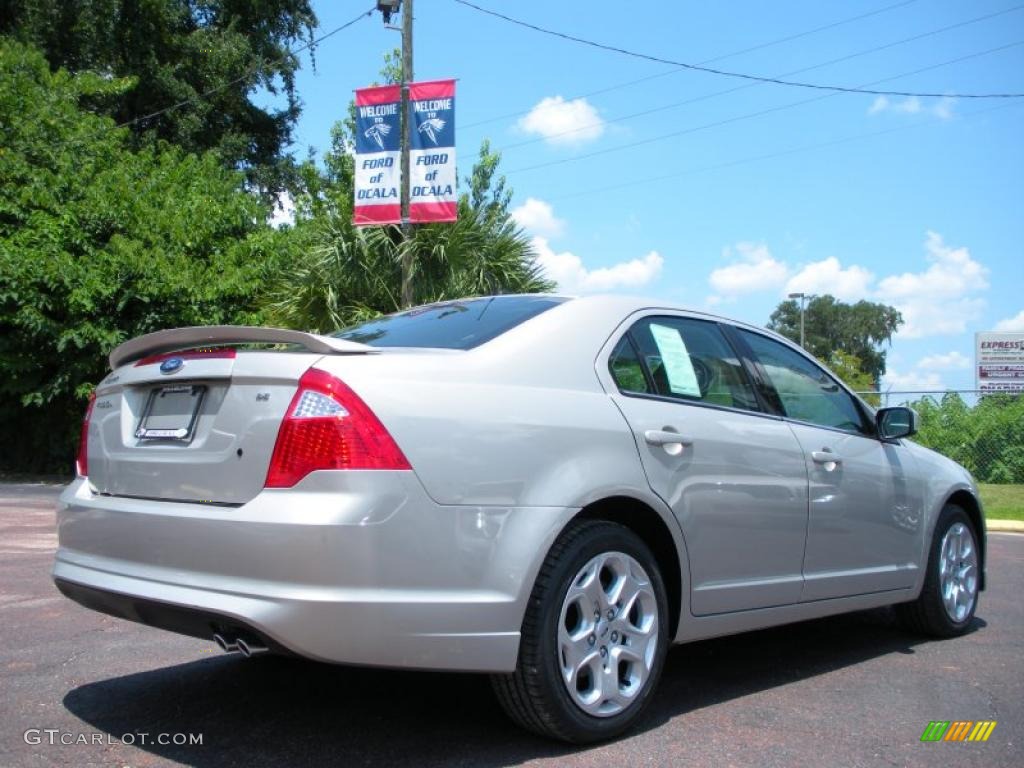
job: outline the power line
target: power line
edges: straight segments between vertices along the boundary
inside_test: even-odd
[[[787,80],[719,69],[691,63],[682,62],[597,42],[538,26],[477,5],[467,0],[453,0],[457,3],[482,13],[537,32],[579,44],[636,58],[716,75],[784,86],[844,93],[856,93],[880,96],[931,98],[984,99],[1024,98],[1024,93],[944,93],[878,90],[856,87],[829,85]]]
[[[634,186],[655,183],[675,178],[728,168],[749,163],[778,158],[880,136],[910,129],[936,125],[934,120],[921,120],[909,124],[873,132],[852,135],[830,141],[800,146],[788,149],[685,170],[587,190],[551,198],[551,203],[595,194],[604,193]],[[963,115],[963,119],[971,119],[979,115],[1009,108],[1020,108],[1019,103],[1008,103],[969,112]]]
[[[858,21],[915,3],[920,0],[903,0],[893,4],[787,36],[700,61],[698,64],[705,65],[779,45]],[[569,101],[588,98],[664,77],[686,71],[685,68],[677,67],[669,70],[613,85],[571,97]],[[459,130],[466,130],[480,126],[529,114],[531,108],[490,118],[461,126]]]
[[[502,152],[554,138],[571,134],[609,124],[621,122],[679,107],[761,85],[761,83],[754,82],[672,103],[597,122],[499,147],[496,151]],[[940,28],[840,57],[824,62],[784,73],[779,77],[785,77],[810,71],[843,62],[956,29],[1024,9],[1024,3],[1017,6],[952,24]]]
[[[191,103],[205,98],[245,80],[250,77],[263,66],[272,60],[268,58],[264,58],[252,65],[242,75],[230,81],[221,84],[202,93],[191,96],[177,103],[148,114],[117,124],[114,128],[123,128],[161,116]],[[370,16],[376,10],[376,5],[345,23],[295,49],[288,51],[276,59],[283,62],[287,56],[295,56],[309,49],[340,32],[352,26],[364,18]]]
[[[604,155],[653,143],[667,139],[729,124],[838,96],[840,92],[832,92],[793,102],[784,104],[664,134],[627,144],[619,145],[583,154],[506,171],[507,174],[523,173]],[[868,83],[870,85],[894,80],[994,53],[1024,44],[1024,39],[1012,43],[938,63],[911,71],[902,73]],[[956,98],[943,96],[942,98]]]

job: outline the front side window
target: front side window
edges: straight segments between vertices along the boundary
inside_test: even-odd
[[[647,317],[636,323],[630,330],[628,336],[633,342],[627,352],[620,343],[611,359],[612,374],[623,391],[648,392],[649,386],[642,372],[645,368],[655,394],[681,400],[748,410],[758,410],[757,400],[738,359],[717,324],[696,319],[673,317]],[[643,390],[626,385],[626,370],[631,371],[628,380]]]
[[[771,384],[778,394],[787,416],[793,419],[821,426],[862,434],[871,434],[862,412],[854,400],[833,378],[803,355],[785,345],[756,333],[738,329],[740,333],[759,360]]]

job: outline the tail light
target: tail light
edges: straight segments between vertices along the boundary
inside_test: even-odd
[[[96,398],[95,390],[90,396],[83,420],[78,452],[76,460],[76,471],[78,475],[84,477],[88,476],[88,436],[90,421]]]
[[[265,484],[269,488],[291,487],[312,471],[324,469],[360,469],[405,470],[411,469],[407,460],[382,423],[356,393],[339,379],[319,369],[310,368],[302,377],[279,430]]]

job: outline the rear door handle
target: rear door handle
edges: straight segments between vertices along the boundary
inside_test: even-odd
[[[676,432],[667,430],[648,430],[644,432],[644,437],[647,443],[657,446],[665,446],[672,445],[687,446],[692,445],[693,440]]]
[[[824,464],[839,464],[842,462],[842,458],[838,455],[828,450],[823,450],[821,451],[813,451],[811,454],[812,459],[815,463]]]

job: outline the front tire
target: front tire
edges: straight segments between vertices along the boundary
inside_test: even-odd
[[[574,743],[587,743],[613,738],[632,726],[649,702],[661,673],[669,641],[669,614],[664,584],[653,554],[638,536],[623,526],[605,521],[581,520],[570,525],[558,539],[544,561],[528,604],[523,624],[519,658],[514,674],[491,676],[495,692],[506,713],[522,727],[542,735]]]
[[[915,601],[897,606],[898,616],[908,628],[920,634],[944,638],[962,635],[967,631],[972,621],[977,607],[980,578],[980,560],[977,535],[972,521],[961,507],[951,504],[943,508],[936,525],[930,550],[925,580],[920,595]]]

